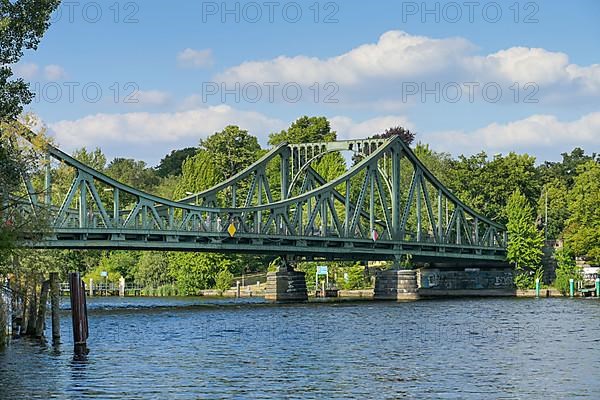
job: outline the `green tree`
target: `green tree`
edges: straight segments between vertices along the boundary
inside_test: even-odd
[[[49,26],[50,15],[60,5],[60,0],[0,0],[0,121],[16,118],[21,112],[24,104],[29,104],[34,95],[28,90],[28,85],[21,79],[11,79],[13,74],[10,65],[18,62],[23,55],[25,49],[37,49],[41,38]]]
[[[334,141],[338,138],[336,132],[331,130],[330,124],[326,117],[313,117],[303,116],[295,121],[289,128],[278,133],[273,133],[269,135],[269,145],[275,146],[281,143],[286,142],[291,144],[302,143],[309,143]]]
[[[217,175],[219,181],[225,180],[236,174],[251,164],[256,160],[261,148],[256,137],[249,134],[246,130],[241,130],[238,126],[228,125],[223,131],[215,133],[207,138],[200,141],[200,145],[201,149],[206,150],[215,168]]]
[[[137,161],[132,159],[116,158],[107,167],[106,172],[109,176],[121,182],[139,190],[147,192],[153,192],[156,186],[159,184],[160,180],[153,169],[148,167],[144,161]]]
[[[143,252],[133,270],[133,276],[135,283],[143,286],[156,288],[166,284],[172,283],[173,279],[170,273],[169,266],[169,258],[167,253],[158,251],[150,251],[148,252]]]
[[[373,138],[381,138],[385,139],[389,138],[393,136],[399,136],[404,143],[408,145],[412,144],[415,138],[415,133],[410,131],[409,129],[404,128],[400,126],[395,126],[385,130],[383,133],[374,135]]]
[[[20,177],[30,170],[32,166],[28,161],[28,153],[14,146],[14,131],[21,127],[15,127],[13,120],[21,114],[24,105],[30,103],[34,95],[29,91],[28,86],[22,79],[12,79],[13,73],[10,66],[18,62],[26,49],[33,50],[37,49],[41,38],[49,26],[49,20],[52,13],[60,4],[60,0],[18,0],[14,1],[0,0],[0,198],[2,202],[0,206],[0,220],[4,221],[8,209],[6,200],[15,189]],[[18,226],[14,223],[7,225],[2,222],[0,226],[0,263],[8,256],[8,250],[14,246]]]
[[[585,258],[596,264],[600,265],[600,163],[595,161],[589,161],[578,167],[578,174],[574,179],[573,187],[569,194],[569,206],[570,216],[566,223],[567,227],[565,230],[565,240],[576,256]]]
[[[330,153],[324,155],[318,160],[314,163],[313,167],[315,171],[328,181],[334,180],[336,178],[342,175],[346,172],[346,164],[344,159],[342,155],[338,152]]]
[[[170,176],[174,176],[181,175],[182,171],[182,165],[188,158],[192,157],[197,153],[198,149],[194,147],[190,147],[182,149],[176,150],[171,151],[171,153],[164,157],[156,168],[157,175],[162,178]]]
[[[100,261],[97,270],[103,270],[109,272],[109,274],[114,273],[116,279],[122,276],[127,280],[132,280],[134,277],[134,273],[137,262],[138,264],[139,255],[132,251],[112,251],[103,257]]]
[[[205,150],[201,150],[194,156],[184,161],[182,168],[182,177],[177,183],[175,191],[175,198],[181,198],[186,197],[187,193],[196,193],[207,189],[215,185],[219,182],[220,176],[216,166],[212,161],[213,159],[210,153]]]
[[[182,176],[169,176],[165,178],[161,178],[157,186],[154,188],[153,193],[161,197],[172,200],[177,200],[178,198],[176,195]]]
[[[18,199],[28,198],[23,179],[32,181],[38,176],[43,165],[42,157],[48,142],[42,129],[38,136],[33,138],[31,143],[23,143],[22,135],[29,134],[29,130],[21,123],[15,120],[4,122],[0,119],[0,258],[7,257],[16,244],[16,239],[20,232],[26,231],[33,235],[32,240],[40,238],[48,225],[49,215],[40,208],[36,213],[22,213],[17,211]],[[24,123],[28,124],[32,122],[32,116],[24,116]]]
[[[592,160],[600,161],[600,157],[595,152],[591,155],[586,155],[584,150],[578,147],[567,153],[562,153],[562,162],[549,162],[547,161],[538,167],[540,178],[543,184],[550,182],[557,179],[563,183],[569,189],[573,187],[574,180],[578,173],[578,168],[582,165]]]
[[[227,269],[223,269],[216,274],[215,283],[215,288],[221,293],[225,291],[230,289],[232,285],[234,277],[232,273]]]
[[[485,151],[470,157],[461,156],[451,164],[452,175],[448,175],[446,184],[462,201],[488,217],[503,224],[507,222],[506,208],[507,200],[507,193],[512,193],[516,187],[524,195],[529,204],[536,204],[540,194],[540,187],[535,166],[535,158],[526,154],[520,155],[511,153],[506,156],[497,155],[489,161]]]
[[[509,239],[507,251],[507,260],[515,265],[515,284],[520,288],[529,288],[533,286],[534,282],[534,275],[540,276],[541,270],[541,264],[543,240],[541,233],[537,230],[534,219],[532,208],[523,194],[517,188],[509,198],[506,207],[506,214],[508,217],[507,227]]]
[[[562,181],[556,178],[545,185],[543,189],[537,205],[537,214],[540,227],[545,225],[546,211],[547,208],[548,226],[545,226],[547,238],[551,240],[560,238],[565,227],[569,215],[568,204],[568,190],[566,184]]]
[[[359,264],[361,263],[357,263],[348,267],[342,268],[337,272],[343,274],[343,277],[340,282],[340,287],[345,290],[352,290],[368,288],[372,285],[365,273],[365,267]]]
[[[72,153],[72,156],[79,161],[96,170],[102,172],[105,170],[107,161],[106,157],[100,148],[96,147],[93,151],[88,151],[84,146],[83,148],[76,150]]]
[[[208,289],[214,287],[216,282],[216,276],[221,269],[228,269],[232,263],[230,258],[221,254],[213,253],[207,253],[175,252],[169,254],[169,268],[172,274],[176,279],[177,285],[180,293],[184,295],[197,295],[200,290]]]
[[[569,291],[570,279],[577,281],[583,279],[581,268],[577,266],[572,252],[568,247],[564,247],[555,251],[554,257],[557,262],[556,277],[554,284],[554,287],[560,291],[565,296]]]

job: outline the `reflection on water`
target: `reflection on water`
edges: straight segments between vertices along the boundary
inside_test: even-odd
[[[504,299],[425,301],[410,303],[319,303],[271,306],[260,299],[240,300],[201,299],[95,298],[89,301],[90,353],[82,358],[73,358],[69,313],[65,310],[62,319],[63,344],[57,348],[23,340],[17,341],[0,354],[0,399],[54,398],[143,399],[287,398],[332,399],[363,398],[475,399],[490,398],[515,399],[564,399],[570,397],[597,399],[600,387],[597,370],[600,359],[600,301],[559,299]]]

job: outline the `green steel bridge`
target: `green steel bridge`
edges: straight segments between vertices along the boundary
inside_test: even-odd
[[[277,255],[299,260],[398,260],[407,253],[419,262],[496,262],[505,260],[507,236],[505,227],[479,214],[462,202],[440,183],[400,138],[371,139],[299,144],[279,144],[252,165],[212,188],[175,201],[149,194],[124,184],[80,162],[57,148],[49,146],[44,176],[25,181],[24,195],[3,216],[10,219],[11,212],[42,214],[50,221],[50,230],[40,238],[23,237],[23,245],[31,248],[196,251]],[[327,181],[316,171],[315,162],[334,152],[351,152],[355,165],[339,177]],[[53,183],[53,163],[69,167],[72,178],[71,188],[58,188]]]

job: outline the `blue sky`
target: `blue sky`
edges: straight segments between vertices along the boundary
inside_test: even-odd
[[[559,159],[561,153],[580,145],[589,152],[600,150],[600,23],[600,2],[589,0],[566,2],[549,0],[480,2],[322,1],[279,2],[125,1],[63,2],[37,52],[28,52],[14,70],[30,82],[38,96],[28,109],[40,116],[63,149],[69,151],[81,146],[102,148],[108,155],[140,158],[153,165],[170,150],[196,144],[199,140],[233,122],[250,131],[265,145],[269,133],[285,128],[300,115],[326,115],[340,138],[365,137],[393,125],[405,125],[418,132],[418,140],[429,143],[433,149],[454,154],[527,152],[541,159]]]

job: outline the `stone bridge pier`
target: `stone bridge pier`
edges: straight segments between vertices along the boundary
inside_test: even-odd
[[[417,271],[413,270],[405,270],[393,268],[389,270],[379,271],[375,278],[374,295],[374,300],[395,300],[399,301],[408,300],[418,300],[419,298],[417,276]]]
[[[305,276],[305,272],[295,271],[292,265],[287,260],[283,259],[275,272],[268,272],[267,277],[265,299],[274,302],[303,302],[308,300],[308,295]]]

